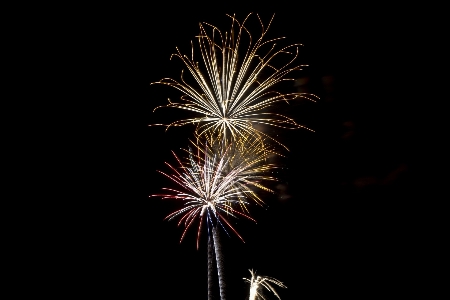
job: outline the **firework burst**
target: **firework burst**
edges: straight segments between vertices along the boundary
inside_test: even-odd
[[[264,112],[268,108],[281,101],[290,101],[296,99],[307,99],[315,102],[318,97],[312,94],[300,93],[282,93],[271,90],[275,85],[285,80],[292,80],[285,77],[291,72],[302,69],[305,65],[292,65],[297,57],[300,43],[278,48],[275,43],[284,37],[265,40],[266,35],[272,21],[273,17],[266,28],[258,15],[256,15],[261,25],[262,34],[255,42],[245,25],[251,14],[241,23],[233,16],[228,15],[232,21],[230,32],[223,33],[216,27],[207,23],[200,23],[200,34],[196,37],[202,63],[197,62],[194,58],[194,44],[191,45],[191,57],[183,55],[177,47],[177,52],[171,56],[179,57],[193,78],[195,83],[189,84],[184,78],[182,72],[180,81],[169,78],[165,78],[156,83],[170,86],[177,89],[183,93],[180,103],[171,102],[163,107],[175,107],[193,112],[201,116],[176,121],[166,126],[180,126],[192,123],[197,125],[196,130],[197,134],[201,136],[208,133],[220,137],[230,136],[234,139],[239,136],[245,136],[251,134],[272,139],[253,125],[262,124],[292,129],[301,128],[310,129],[297,123],[292,119],[280,114]],[[283,55],[286,61],[279,67],[275,67],[274,60],[278,60]]]
[[[275,290],[270,284],[271,283],[275,284],[283,288],[287,287],[280,281],[274,278],[265,276],[256,276],[256,274],[253,270],[249,270],[251,274],[251,279],[243,278],[246,282],[250,283],[250,293],[249,300],[257,300],[261,299],[265,300],[265,299],[262,294],[261,287],[263,287],[270,291],[275,295],[276,295],[278,299],[282,299],[280,297]]]
[[[262,200],[255,194],[254,187],[268,191],[272,190],[262,185],[261,180],[275,180],[275,178],[265,174],[274,167],[265,161],[270,152],[266,149],[262,149],[257,141],[250,143],[247,137],[246,148],[243,142],[231,143],[227,146],[223,143],[210,140],[204,143],[198,141],[191,143],[195,150],[187,149],[188,158],[184,162],[174,153],[175,157],[179,164],[179,169],[167,164],[174,174],[169,174],[159,171],[183,189],[163,188],[168,193],[153,195],[168,199],[181,199],[184,203],[183,207],[168,215],[166,219],[171,220],[180,216],[179,225],[184,224],[184,230],[180,242],[184,237],[187,230],[198,220],[197,239],[198,248],[201,228],[205,218],[210,231],[211,225],[221,227],[225,230],[230,228],[242,241],[242,238],[227,219],[231,217],[236,218],[240,216],[256,222],[248,213],[247,206],[252,199],[262,206]]]

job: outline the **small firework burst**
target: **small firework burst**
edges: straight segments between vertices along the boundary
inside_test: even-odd
[[[272,292],[279,299],[281,299],[277,292],[275,290],[270,283],[275,284],[283,288],[287,288],[282,282],[274,278],[265,276],[257,276],[255,272],[253,270],[249,270],[251,274],[251,279],[243,278],[245,281],[250,283],[250,293],[249,300],[257,300],[261,299],[265,300],[264,296],[262,294],[262,287]]]

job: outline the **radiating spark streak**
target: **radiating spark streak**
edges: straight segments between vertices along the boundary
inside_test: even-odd
[[[275,284],[283,288],[287,288],[282,282],[274,278],[265,276],[256,276],[256,274],[253,270],[249,270],[251,274],[251,279],[243,278],[245,281],[250,283],[250,293],[249,300],[257,300],[261,299],[265,300],[261,292],[261,287],[263,287],[270,291],[277,296],[277,298],[281,300],[280,296],[279,296],[275,290],[270,284],[271,283]]]
[[[155,107],[155,110],[161,107],[174,107],[193,112],[201,116],[176,121],[164,126],[181,126],[189,124],[197,124],[197,135],[212,134],[219,136],[226,136],[228,131],[233,139],[251,133],[261,137],[268,137],[252,125],[256,123],[292,129],[302,128],[313,131],[305,126],[298,124],[292,119],[280,114],[263,112],[263,110],[272,107],[281,100],[287,102],[297,99],[306,99],[314,102],[319,98],[313,94],[303,93],[281,93],[273,90],[274,86],[282,81],[291,79],[285,77],[292,72],[301,69],[307,65],[293,65],[299,54],[297,49],[302,44],[294,44],[277,49],[276,43],[285,37],[264,40],[274,16],[270,20],[266,28],[258,14],[257,16],[262,30],[260,37],[254,41],[251,34],[245,25],[251,14],[249,14],[241,24],[234,16],[228,15],[231,19],[231,30],[223,34],[216,26],[206,23],[200,23],[200,33],[196,37],[202,64],[194,60],[194,43],[191,41],[191,53],[190,57],[183,55],[177,47],[173,56],[178,57],[183,63],[196,84],[189,84],[184,78],[183,70],[179,81],[169,78],[164,78],[155,83],[166,85],[181,91],[183,95],[180,103],[169,101],[168,105]],[[280,56],[288,56],[288,60],[279,67],[274,66],[274,59]],[[260,54],[261,47],[271,47],[264,54]]]
[[[199,136],[195,142],[191,141],[191,147],[186,150],[187,156],[184,162],[174,153],[175,158],[179,165],[178,168],[166,163],[172,173],[159,172],[182,188],[163,188],[165,193],[153,195],[166,199],[180,199],[185,203],[183,207],[167,215],[165,219],[170,220],[179,217],[178,226],[183,225],[184,229],[180,241],[184,238],[189,228],[198,220],[197,237],[197,248],[199,241],[203,219],[211,226],[218,223],[224,230],[231,229],[242,241],[243,239],[227,219],[231,217],[235,218],[242,217],[257,222],[248,213],[247,207],[250,200],[262,206],[264,201],[255,193],[252,187],[256,187],[263,190],[271,192],[271,190],[263,185],[260,181],[275,180],[275,178],[265,175],[275,167],[266,161],[272,153],[270,148],[264,147],[258,138],[249,136],[245,139],[239,139],[232,143],[210,137],[203,143]],[[196,151],[191,150],[193,146]]]
[[[223,216],[219,215],[220,219],[224,221],[233,231],[242,241],[243,243],[244,241],[244,240],[239,234],[231,225]],[[250,218],[252,220],[256,222],[254,219]],[[245,216],[247,215],[241,214]]]

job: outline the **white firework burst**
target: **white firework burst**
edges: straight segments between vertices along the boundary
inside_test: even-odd
[[[265,276],[257,276],[253,270],[249,270],[251,274],[251,279],[243,278],[245,281],[250,283],[250,293],[249,300],[257,300],[261,299],[266,300],[261,292],[263,287],[268,290],[272,292],[279,299],[281,299],[277,292],[275,290],[271,283],[283,288],[287,288],[282,282],[274,278]]]
[[[174,153],[175,157],[179,164],[178,168],[166,163],[174,174],[161,173],[177,184],[180,188],[163,188],[168,193],[153,195],[168,199],[178,199],[183,201],[183,207],[165,217],[170,220],[176,217],[180,217],[179,225],[184,224],[185,229],[182,235],[182,240],[186,232],[197,219],[198,221],[197,248],[204,218],[209,226],[218,225],[224,229],[229,228],[240,238],[242,238],[228,221],[226,217],[237,217],[241,216],[256,222],[253,218],[249,216],[247,206],[250,200],[262,206],[263,202],[252,187],[256,187],[271,192],[269,188],[265,187],[260,181],[275,180],[275,178],[266,174],[275,167],[265,161],[270,152],[257,141],[250,142],[248,138],[245,142],[225,144],[221,142],[210,144],[212,140],[202,143],[198,138],[196,143],[192,142],[194,149],[190,148],[186,150],[189,158],[183,161]]]

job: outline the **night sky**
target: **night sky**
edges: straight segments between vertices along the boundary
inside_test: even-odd
[[[388,294],[398,298],[406,291],[416,291],[418,244],[423,232],[416,195],[421,192],[415,149],[423,132],[416,119],[417,98],[409,83],[413,67],[405,56],[414,30],[408,26],[409,18],[399,19],[398,12],[360,8],[357,15],[344,7],[312,9],[300,5],[259,13],[265,24],[276,14],[268,37],[286,36],[285,44],[303,43],[297,62],[310,65],[305,70],[290,74],[296,80],[279,87],[288,92],[308,91],[321,97],[317,104],[302,101],[279,105],[273,111],[289,115],[299,123],[314,129],[315,133],[304,130],[272,130],[289,149],[279,161],[279,182],[270,184],[276,194],[261,193],[268,207],[251,206],[251,213],[258,224],[240,218],[235,225],[245,243],[232,234],[221,233],[229,299],[248,299],[248,285],[241,279],[250,275],[247,269],[254,269],[259,274],[277,278],[287,285],[287,289],[277,289],[282,299],[324,299],[331,296],[354,298],[379,297]],[[188,115],[170,107],[151,112],[156,106],[166,104],[168,97],[176,101],[182,94],[169,87],[149,84],[165,77],[179,79],[183,64],[170,56],[178,46],[182,53],[190,54],[190,42],[198,32],[198,23],[204,21],[215,25],[224,31],[229,30],[230,20],[224,13],[235,13],[241,21],[249,11],[222,10],[186,12],[180,7],[178,13],[165,4],[166,9],[137,7],[115,8],[93,26],[81,50],[91,63],[81,83],[97,87],[83,102],[96,124],[81,152],[89,161],[83,183],[94,188],[96,193],[80,204],[74,204],[74,210],[82,212],[73,227],[73,260],[70,266],[84,273],[74,280],[76,292],[95,286],[95,295],[107,295],[138,299],[207,299],[206,234],[201,237],[200,249],[196,249],[195,229],[179,242],[182,232],[176,221],[163,221],[164,217],[183,204],[179,202],[147,197],[173,184],[156,170],[169,171],[164,162],[176,164],[171,152],[187,146],[195,127],[170,128],[167,133],[163,127],[147,125],[179,119]]]

